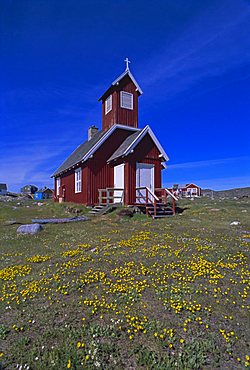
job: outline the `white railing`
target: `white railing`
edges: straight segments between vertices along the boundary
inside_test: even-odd
[[[148,206],[149,205],[154,207],[154,214],[156,217],[157,204],[160,200],[159,199],[148,187],[137,187],[136,190],[136,204],[145,204],[146,206],[146,214],[149,215],[149,211]]]
[[[161,201],[163,204],[167,204],[167,199],[169,195],[172,199],[172,210],[174,215],[176,212],[176,201],[178,201],[178,199],[172,192],[165,188],[156,188],[155,190],[159,195],[159,197]]]
[[[101,205],[106,204],[123,204],[124,200],[124,189],[120,188],[107,188],[103,189],[98,189],[99,195],[99,204]]]

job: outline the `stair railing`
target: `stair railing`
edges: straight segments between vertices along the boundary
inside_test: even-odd
[[[167,199],[169,195],[172,199],[172,206],[173,214],[177,213],[176,212],[176,201],[178,201],[178,199],[172,192],[165,188],[157,188],[154,190],[158,193],[160,193],[159,198],[160,198],[162,203],[165,204],[167,204]]]
[[[98,198],[100,206],[101,205],[113,204],[116,203],[123,204],[124,190],[123,188],[106,188],[104,189],[98,189],[99,194]],[[115,195],[115,191],[118,191],[122,193],[119,195]],[[113,202],[117,199],[121,200],[117,202]]]
[[[154,216],[156,216],[157,210],[157,202],[159,202],[159,198],[147,187],[137,187],[136,190],[136,204],[145,204],[146,210],[146,214],[148,217],[149,213],[149,205],[152,205],[154,208]],[[145,192],[145,194],[143,194],[142,190],[146,191]],[[140,201],[143,200],[143,202]]]

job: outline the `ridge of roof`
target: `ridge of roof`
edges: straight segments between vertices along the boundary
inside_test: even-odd
[[[115,86],[127,75],[128,75],[136,87],[136,88],[141,96],[143,93],[143,92],[138,83],[134,77],[129,69],[126,69],[118,78],[113,81],[109,87],[102,95],[98,100],[98,101],[102,100],[103,96],[105,96],[108,91],[109,91],[111,87]]]
[[[129,76],[137,88],[140,94],[143,94],[143,92],[140,87],[136,80],[132,74],[129,69],[126,69],[117,79],[112,82],[112,84],[113,86],[117,84],[121,79],[127,75]]]

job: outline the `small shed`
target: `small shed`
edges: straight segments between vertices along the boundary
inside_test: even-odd
[[[7,193],[7,184],[3,183],[0,183],[0,195],[6,195]]]
[[[43,188],[35,192],[34,197],[35,201],[36,200],[51,199],[53,196],[53,190],[50,189],[46,187]]]
[[[27,185],[21,188],[21,193],[31,195],[35,193],[37,190],[38,192],[38,188],[36,186],[32,185]]]

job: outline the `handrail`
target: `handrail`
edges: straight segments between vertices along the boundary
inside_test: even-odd
[[[159,203],[159,198],[147,187],[137,187],[136,189],[136,194],[139,189],[140,190],[145,190],[146,192],[146,194],[144,195],[137,196],[137,193],[136,195],[136,199],[141,199],[141,198],[145,200],[146,208],[146,213],[147,217],[149,215],[149,211],[148,206],[149,203],[153,205],[154,209],[154,214],[156,217],[157,207],[157,200]],[[150,198],[149,195],[150,194],[153,199]]]
[[[113,188],[109,187],[109,188],[102,189],[98,189],[99,195],[99,204],[110,204],[110,202],[112,203],[116,199],[120,199],[120,202],[117,203],[123,204],[124,189],[122,188]],[[115,195],[114,192],[116,191],[120,191],[122,192],[121,195]],[[106,196],[101,195],[103,194],[101,193],[106,192]],[[109,194],[112,193],[113,193],[113,195]],[[106,202],[103,202],[104,201]]]
[[[169,195],[176,201],[178,201],[178,198],[170,191],[166,188],[157,188],[154,190],[159,191],[164,191]]]
[[[157,188],[154,190],[161,192],[163,192],[164,195],[161,196],[162,201],[165,197],[165,203],[167,203],[167,193],[170,197],[171,195],[172,201],[172,206],[173,214],[177,213],[176,212],[176,203],[174,202],[178,201],[178,199],[172,192],[165,188]]]
[[[159,201],[159,198],[147,187],[137,187],[136,190],[147,190],[153,197],[156,201]]]

